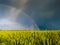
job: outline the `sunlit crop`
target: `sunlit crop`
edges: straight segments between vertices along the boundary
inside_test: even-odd
[[[60,31],[34,31],[30,30],[32,31],[0,31],[0,45],[60,45]]]

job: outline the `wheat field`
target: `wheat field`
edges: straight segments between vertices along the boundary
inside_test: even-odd
[[[25,30],[21,31],[23,30],[18,31],[14,30],[15,31],[9,30],[10,31],[6,30],[1,30],[0,33],[0,45],[60,45],[60,31],[41,31],[37,30],[39,31],[35,31],[31,30],[31,31],[26,30],[25,32]]]

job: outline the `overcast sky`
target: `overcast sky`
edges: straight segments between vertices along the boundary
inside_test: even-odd
[[[34,21],[29,15],[22,11],[23,9],[22,10],[23,6],[23,2],[21,3],[22,7],[22,9],[20,5],[18,5],[18,2],[16,5],[14,1],[16,0],[0,0],[0,4],[1,2],[0,7],[0,29],[10,29],[8,30],[13,29],[19,29],[17,30],[22,29],[22,30],[25,29],[38,29],[38,27]],[[19,9],[17,8],[20,7]]]
[[[18,18],[17,21],[20,23],[22,22],[23,24],[25,24],[25,25],[28,24],[28,25],[32,23],[27,23],[27,20],[28,22],[31,22],[32,19],[34,20],[34,25],[36,24],[40,29],[60,29],[60,1],[59,0],[29,0],[29,2],[26,4],[27,5],[27,8],[24,10],[25,12],[30,17],[29,19],[28,18],[26,18],[26,16],[24,16],[25,14],[23,16],[23,19],[24,21],[22,21],[20,22],[20,21],[18,21],[18,20],[21,20],[19,18],[21,18],[22,19],[21,16],[17,16],[20,17]],[[14,1],[11,0],[0,0],[0,2],[1,4],[7,4],[15,7],[19,7],[18,3],[15,3]],[[4,14],[4,13],[2,13],[3,12],[6,10],[4,9],[3,8],[1,9],[1,7],[0,7],[0,11],[1,13],[0,14],[1,19]],[[24,23],[24,21],[26,22]],[[31,19],[31,18],[33,18]],[[15,0],[16,1],[16,0]],[[3,11],[4,10],[4,11]],[[2,14],[2,15],[1,14]]]

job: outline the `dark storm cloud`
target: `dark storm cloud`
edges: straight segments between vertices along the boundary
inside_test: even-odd
[[[60,0],[29,0],[28,5],[25,12],[31,17],[32,17],[39,27],[41,29],[60,29],[60,22],[59,24],[60,20]],[[15,7],[19,7],[20,4],[16,2],[20,2],[16,0],[0,0],[0,3],[7,4]]]
[[[60,15],[60,0],[31,0],[29,5],[31,6],[29,6],[27,11],[30,16],[33,17],[33,18],[36,22],[38,25],[40,29],[60,29],[60,22],[59,24],[60,20],[60,17],[59,19]]]
[[[0,4],[8,5],[13,6],[19,8],[23,6],[24,6],[24,4],[28,1],[26,0],[0,0]]]

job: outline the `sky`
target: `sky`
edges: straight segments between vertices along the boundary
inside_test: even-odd
[[[30,3],[30,5],[27,10],[27,13],[33,18],[34,18],[35,21],[40,29],[44,30],[45,29],[50,29],[48,30],[52,29],[50,30],[54,29],[57,30],[55,29],[60,29],[60,0],[32,0],[28,3]]]
[[[27,24],[27,27],[31,26],[31,27],[36,27],[36,28],[39,28],[39,29],[44,30],[44,29],[49,29],[50,30],[51,29],[52,30],[52,29],[55,29],[56,30],[56,29],[60,29],[60,0],[28,0],[28,3],[26,3],[27,6],[26,6],[26,9],[24,10],[24,13],[22,12],[22,14],[19,14],[19,16],[17,16],[18,18],[17,18],[17,22],[20,24],[23,23],[22,25],[25,25],[24,27],[26,27]],[[22,6],[20,5],[19,0],[17,1],[16,0],[0,0],[0,2],[2,4],[10,5],[10,6],[16,7],[16,8],[21,8]],[[5,12],[4,11],[6,11],[6,8],[5,9],[3,8],[1,9],[1,6],[0,6],[0,17],[1,17],[1,19],[4,18],[3,15],[6,15],[4,14]],[[10,14],[11,14],[12,10],[10,9],[10,11],[11,11]],[[32,24],[34,24],[34,26],[31,26]],[[12,20],[12,18],[8,20]],[[2,12],[4,12],[3,14]],[[13,13],[15,15],[15,13]],[[12,16],[13,18],[14,16]],[[19,12],[19,11],[16,11]],[[27,2],[27,0],[26,1]],[[23,5],[23,4],[21,3]],[[27,22],[29,22],[27,23]],[[15,1],[16,1],[16,2]],[[18,2],[18,3],[17,3]],[[14,8],[13,8],[14,9]],[[8,12],[8,11],[7,11]],[[14,12],[14,11],[13,11]],[[17,13],[18,14],[18,13]],[[8,14],[7,15],[8,15]],[[14,20],[14,19],[13,19]],[[22,27],[23,27],[23,26]]]
[[[40,29],[38,27],[34,21],[30,16],[25,13],[25,12],[22,11],[23,9],[22,8],[23,8],[23,1],[21,1],[22,3],[21,4],[20,3],[16,3],[17,1],[16,0],[0,0],[0,29],[2,29],[2,30],[23,30],[24,29],[28,30],[28,29],[33,29],[34,30],[34,29]],[[25,1],[24,1],[25,4]],[[16,3],[16,4],[15,3]],[[18,5],[19,4],[19,5]],[[22,5],[22,6],[21,6]]]

